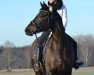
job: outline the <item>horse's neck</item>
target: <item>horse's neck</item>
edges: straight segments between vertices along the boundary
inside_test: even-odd
[[[46,51],[52,52],[54,55],[55,53],[59,55],[60,53],[60,56],[63,52],[63,50],[62,50],[64,47],[64,42],[61,40],[64,40],[64,38],[62,38],[59,30],[55,29],[52,33],[52,34],[49,40],[48,45],[47,45],[49,49]],[[62,36],[63,36],[63,35],[62,34]]]
[[[61,40],[61,36],[58,30],[53,31],[53,35],[52,33],[54,39]]]

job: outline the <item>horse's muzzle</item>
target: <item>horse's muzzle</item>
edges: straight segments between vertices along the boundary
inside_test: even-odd
[[[26,29],[25,30],[26,35],[31,36],[33,36],[34,32],[30,32],[30,30]]]

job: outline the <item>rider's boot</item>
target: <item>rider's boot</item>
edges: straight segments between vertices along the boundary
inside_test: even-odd
[[[42,62],[43,64],[42,60],[43,54],[42,56],[43,51],[42,53],[43,49],[43,46],[39,46],[37,52],[37,60],[34,66],[35,69],[40,69],[42,66]]]
[[[75,59],[74,66],[72,66],[76,69],[80,68],[78,67],[84,64],[83,62],[77,62],[78,58],[77,57],[77,44],[75,44],[74,53]]]

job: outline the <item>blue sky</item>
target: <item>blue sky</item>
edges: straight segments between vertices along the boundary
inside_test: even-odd
[[[16,45],[16,46],[20,46],[29,45],[34,41],[35,37],[36,36],[31,37],[26,35],[25,34],[24,30],[31,20],[35,17],[38,12],[40,8],[40,1],[44,1],[42,0],[35,0],[37,1],[33,0],[0,0],[0,45],[4,44],[4,42],[8,40]],[[70,35],[71,36],[73,36],[81,34],[85,35],[86,34],[94,34],[94,24],[93,26],[94,22],[94,0],[64,0],[64,4],[66,5],[68,13],[68,23],[66,29],[66,33]],[[43,0],[46,2],[47,4],[47,0]]]

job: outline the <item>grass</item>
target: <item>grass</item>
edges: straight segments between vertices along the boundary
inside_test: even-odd
[[[0,75],[34,75],[34,74],[33,70],[27,69],[16,69],[18,70],[13,70],[10,72],[6,72],[5,70],[1,71],[0,70]]]
[[[72,75],[94,75],[94,67],[92,68],[81,68],[77,70],[72,69],[74,70],[73,71]],[[24,70],[26,71],[20,70],[22,71],[17,70],[19,71],[6,72],[4,71],[2,72],[1,70],[0,75],[34,75],[34,72],[31,70],[28,71]]]
[[[32,72],[4,72],[0,73],[0,75],[34,75],[34,73]]]
[[[73,74],[71,75],[94,75],[94,67],[90,67],[86,68],[81,68],[77,70],[73,70]]]

